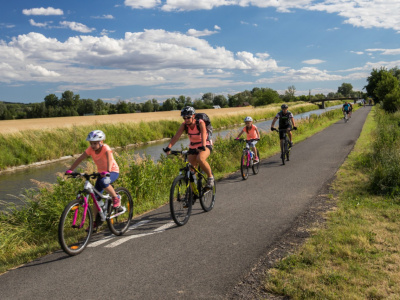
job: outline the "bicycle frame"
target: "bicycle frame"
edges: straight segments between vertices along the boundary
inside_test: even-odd
[[[171,151],[171,154],[175,155],[180,154],[182,154],[184,157],[184,161],[185,165],[182,169],[181,167],[179,174],[182,175],[185,171],[185,176],[188,180],[188,185],[193,182],[190,181],[190,176],[192,176],[191,171],[192,168],[195,172],[195,174],[197,174],[202,177],[205,178],[205,177],[201,172],[201,171],[194,166],[189,162],[187,158],[188,154],[188,151],[186,150],[183,151]],[[191,186],[193,192],[196,196],[200,196],[200,192],[198,191],[197,186],[193,183]]]

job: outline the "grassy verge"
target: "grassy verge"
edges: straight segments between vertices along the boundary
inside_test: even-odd
[[[377,125],[374,111],[368,116],[361,135],[349,157],[339,170],[333,186],[336,195],[332,201],[337,202],[337,209],[329,213],[326,226],[322,229],[315,229],[311,237],[295,254],[291,255],[279,262],[275,268],[270,270],[265,281],[265,288],[271,293],[288,296],[293,299],[398,299],[400,292],[400,252],[400,238],[398,234],[400,230],[400,219],[399,201],[383,188],[379,188],[379,193],[375,183],[385,180],[374,180],[379,174],[381,179],[385,178],[385,173],[381,171],[395,167],[383,166],[378,154],[382,149],[382,136],[376,134],[388,130],[387,124]],[[386,141],[396,145],[398,150],[399,139],[394,142],[394,136],[387,136]],[[395,124],[396,130],[400,132],[396,120]]]
[[[6,211],[0,214],[0,273],[21,264],[59,249],[57,238],[57,230],[59,218],[66,204],[74,198],[76,193],[82,186],[83,182],[74,180],[66,180],[60,175],[56,184],[51,185],[39,183],[39,191],[27,191],[24,199],[26,205],[18,209],[11,204],[8,205]],[[157,163],[149,158],[132,157],[130,154],[115,155],[120,167],[121,176],[116,185],[124,186],[130,190],[134,199],[134,214],[137,215],[158,207],[168,202],[169,189],[172,182],[182,164],[179,158],[167,158],[162,155]],[[216,177],[220,178],[231,172],[238,170],[242,150],[242,146],[232,138],[220,139],[215,140],[215,149],[209,160]],[[342,117],[340,110],[334,110],[319,116],[314,115],[298,124],[299,129],[294,135],[294,142],[302,140],[327,127]],[[257,146],[260,152],[260,156],[264,158],[279,151],[279,140],[276,134],[262,134],[261,139]],[[93,164],[89,164],[87,172],[95,170]]]
[[[129,123],[101,124],[69,127],[65,128],[59,128],[48,130],[27,130],[16,133],[4,134],[0,134],[0,169],[1,170],[16,166],[25,165],[41,161],[56,159],[81,153],[87,148],[87,143],[85,140],[87,133],[95,129],[103,130],[106,134],[108,144],[112,147],[124,147],[132,144],[143,143],[173,136],[181,122],[175,121],[160,120],[151,122]],[[215,129],[231,126],[235,124],[241,124],[249,112],[232,115],[217,117],[212,117],[212,124]],[[250,111],[251,116],[256,120],[266,119],[274,117],[281,104],[273,104],[263,107],[255,108]],[[291,105],[290,109],[294,114],[310,111],[318,108],[316,105],[302,102],[296,102]],[[173,112],[178,115],[180,112]]]

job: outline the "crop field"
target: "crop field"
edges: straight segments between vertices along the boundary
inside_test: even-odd
[[[36,119],[30,119],[8,120],[0,121],[0,134],[13,133],[26,130],[35,130],[60,128],[85,125],[100,124],[105,124],[126,123],[131,122],[133,123],[157,121],[164,120],[181,121],[179,110],[175,111],[168,111],[144,113],[118,114],[110,115],[77,116],[73,117],[44,118]],[[255,111],[259,112],[265,110],[265,112],[278,110],[276,106],[270,106],[263,108],[255,108],[251,106],[246,107],[198,110],[198,112],[205,112],[211,117],[225,117],[233,115],[248,113],[251,116]],[[308,104],[299,104],[307,106]],[[299,103],[295,106],[298,107]]]

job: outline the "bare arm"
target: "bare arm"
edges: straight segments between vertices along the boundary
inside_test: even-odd
[[[257,138],[260,139],[260,134],[258,130],[258,128],[255,129],[257,134]]]
[[[70,170],[74,170],[82,161],[88,157],[88,156],[85,151],[81,156],[77,158],[75,162],[71,165]]]
[[[167,147],[170,148],[172,148],[174,144],[178,141],[180,137],[183,133],[185,128],[185,124],[181,124],[181,125],[176,133],[172,138],[170,142]]]
[[[236,139],[238,139],[243,133],[243,129],[239,134]]]
[[[293,127],[296,127],[295,122],[293,117],[292,116],[291,120]]]
[[[107,172],[111,172],[113,157],[111,156],[113,155],[111,150],[106,152],[107,162]]]
[[[200,125],[200,130],[202,141],[202,146],[205,147],[206,147],[207,133],[207,131],[206,127],[205,122],[201,122]]]
[[[278,119],[276,116],[273,120],[272,125],[271,123],[271,127],[274,127],[275,123]]]

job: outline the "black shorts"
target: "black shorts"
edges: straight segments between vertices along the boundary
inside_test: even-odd
[[[188,155],[197,155],[199,154],[199,150],[195,148],[189,148],[188,153]],[[211,145],[207,145],[206,147],[210,150],[210,154],[212,151],[213,150]]]
[[[279,136],[281,140],[284,139],[285,139],[287,132],[287,131],[282,130],[285,129],[292,129],[292,127],[290,124],[289,126],[281,128],[280,126],[279,129]]]

